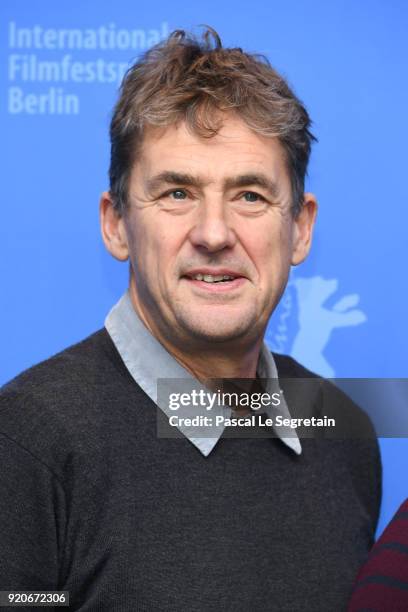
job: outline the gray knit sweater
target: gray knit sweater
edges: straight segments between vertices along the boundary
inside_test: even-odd
[[[28,370],[4,387],[0,395],[0,590],[69,590],[72,611],[152,611],[159,612],[284,611],[331,612],[345,609],[353,580],[371,545],[379,511],[381,485],[379,454],[376,439],[344,440],[302,439],[303,455],[297,456],[278,439],[245,439],[223,438],[206,458],[186,439],[159,439],[156,435],[156,407],[132,379],[105,329],[99,331],[80,343]],[[372,430],[367,418],[345,397],[329,390],[324,396],[325,408],[345,412],[357,422],[363,436]],[[306,376],[311,374],[290,358],[274,355],[280,376]]]

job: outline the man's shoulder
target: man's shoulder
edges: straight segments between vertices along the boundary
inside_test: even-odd
[[[306,378],[323,380],[320,376],[305,367],[293,358],[288,355],[277,353],[272,353],[277,369],[279,377],[288,378]]]
[[[101,329],[86,338],[22,372],[0,389],[0,444],[12,444],[22,452],[28,452],[59,472],[60,468],[76,453],[82,454],[101,446],[101,439],[111,429],[114,419],[119,417],[120,408],[136,398],[133,394],[142,392],[130,376],[106,330]]]
[[[105,329],[100,329],[79,342],[72,345],[44,360],[26,369],[4,385],[0,390],[0,401],[4,401],[4,397],[10,397],[15,394],[35,394],[43,392],[55,392],[75,387],[78,383],[82,384],[84,380],[90,380],[94,382],[99,378],[103,379],[104,372],[109,365],[112,351],[108,334]]]
[[[307,368],[288,355],[273,353],[281,385],[285,391],[285,394],[289,394],[296,413],[296,407],[300,401],[299,411],[308,410],[316,416],[331,418],[335,420],[336,425],[332,432],[333,437],[365,439],[371,439],[376,437],[372,423],[367,413],[347,394],[339,387],[340,379],[333,381],[320,376]],[[327,437],[331,437],[330,431],[326,431]]]
[[[100,329],[83,340],[70,346],[49,358],[27,369],[0,388],[0,432],[10,435],[28,433],[30,429],[41,429],[45,435],[72,432],[72,435],[97,413],[98,407],[108,397],[113,397],[115,389],[122,384],[127,384],[129,375],[106,330]]]

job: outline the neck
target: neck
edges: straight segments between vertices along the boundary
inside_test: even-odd
[[[201,349],[198,351],[193,349],[187,350],[182,350],[177,346],[169,346],[164,342],[162,342],[167,350],[171,353],[176,360],[197,379],[201,382],[208,384],[209,379],[227,379],[256,378],[256,373],[262,339],[260,339],[255,345],[244,348],[223,346],[222,348],[209,348],[205,352]]]

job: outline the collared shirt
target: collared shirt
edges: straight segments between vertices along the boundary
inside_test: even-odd
[[[113,307],[105,320],[105,326],[121,357],[128,370],[135,381],[161,410],[169,417],[172,413],[167,402],[163,402],[158,387],[158,382],[165,381],[188,381],[205,389],[164,347],[148,330],[135,311],[128,290]],[[265,391],[271,395],[279,390],[278,374],[275,362],[265,343],[263,343],[260,352],[257,369],[257,377],[266,380],[266,387]],[[208,456],[223,434],[224,425],[211,428],[212,437],[197,437],[197,428],[180,425],[178,429],[199,449],[204,456]],[[278,438],[297,454],[301,454],[301,447],[299,439],[292,429],[280,427],[274,430]],[[279,414],[286,418],[291,418],[284,396],[280,394]],[[224,406],[214,406],[214,416],[221,414],[228,417],[231,413],[231,408]],[[266,415],[272,417],[276,414],[272,406],[267,406],[265,410]],[[194,415],[200,414],[200,406],[194,409]],[[201,414],[205,415],[205,408],[201,406]]]

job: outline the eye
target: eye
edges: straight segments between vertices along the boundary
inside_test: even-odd
[[[187,196],[186,192],[184,190],[180,189],[176,189],[169,192],[165,195],[171,196],[173,200],[184,200]]]
[[[195,204],[197,198],[189,190],[182,188],[174,188],[168,190],[160,195],[157,199],[157,204],[160,210],[174,214],[184,214],[189,212]]]
[[[266,201],[265,200],[261,195],[255,192],[250,191],[246,191],[248,192],[243,193],[244,200],[249,203],[262,202]]]

